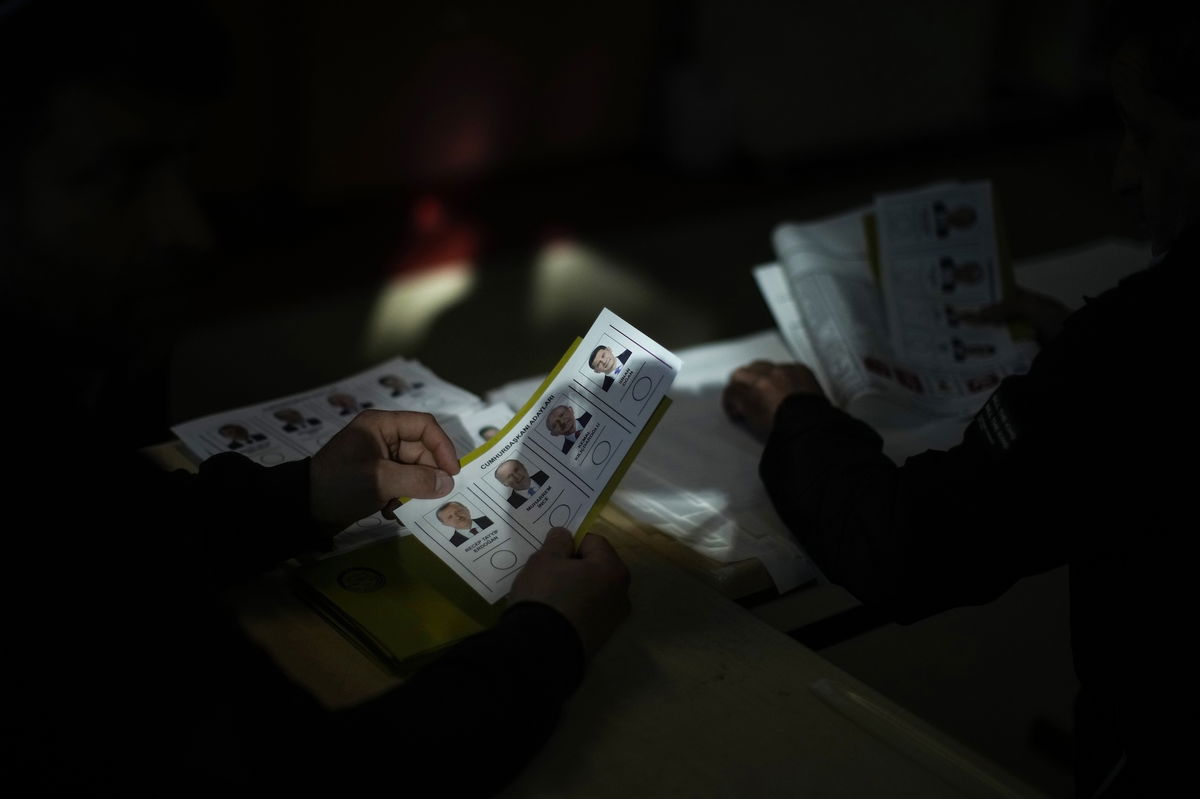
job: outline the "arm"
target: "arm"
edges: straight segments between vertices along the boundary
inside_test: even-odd
[[[338,784],[352,765],[358,785],[401,787],[421,774],[448,780],[452,795],[486,796],[510,782],[546,741],[557,722],[562,706],[583,678],[584,656],[579,637],[563,616],[544,604],[525,603],[508,609],[495,627],[461,642],[399,687],[353,708],[333,714],[327,726],[319,773]]]
[[[1051,297],[1023,289],[1018,289],[999,303],[972,311],[960,309],[959,317],[968,323],[986,325],[995,325],[1019,322],[1032,326],[1039,344],[1044,346],[1058,336],[1071,313],[1070,309]]]
[[[1046,551],[1047,541],[1032,540],[1030,519],[1021,520],[1021,503],[1011,501],[1032,489],[1002,459],[994,457],[979,441],[977,432],[969,429],[963,443],[946,452],[927,451],[898,466],[882,453],[882,440],[871,428],[830,405],[823,397],[793,396],[781,403],[760,464],[760,476],[781,517],[829,578],[866,603],[888,612],[898,621],[909,622],[953,606],[991,601],[1021,577],[1048,569],[1060,562],[1058,554]]]
[[[332,746],[351,750],[330,759],[334,763],[356,762],[367,768],[391,769],[399,754],[429,774],[453,774],[456,795],[487,795],[510,783],[550,735],[565,702],[579,684],[586,664],[628,612],[629,574],[608,542],[596,535],[586,535],[575,555],[570,534],[560,528],[552,530],[541,550],[532,556],[516,579],[505,612],[496,626],[458,644],[399,688],[334,717]]]
[[[898,467],[882,453],[882,439],[868,425],[831,406],[805,368],[760,363],[736,372],[726,392],[726,408],[767,438],[759,474],[781,518],[828,577],[864,602],[890,613],[897,621],[911,621],[952,606],[985,602],[1003,592],[1017,579],[1060,563],[1062,555],[1049,541],[1037,540],[1031,524],[1021,519],[1022,504],[1011,500],[1037,490],[1035,479],[989,447],[974,424],[960,445],[947,452],[928,451]]]
[[[192,562],[204,577],[222,582],[259,572],[298,554],[328,547],[334,535],[355,521],[387,507],[395,496],[436,497],[449,493],[459,468],[448,437],[428,413],[370,411],[360,413],[312,458],[265,468],[234,452],[215,456],[202,463],[198,473],[151,474],[136,489],[153,502],[161,518],[171,518],[170,536],[158,540],[177,549],[178,558]]]

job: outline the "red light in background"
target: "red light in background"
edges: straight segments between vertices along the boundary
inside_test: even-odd
[[[427,195],[419,198],[414,204],[412,211],[412,226],[418,234],[431,235],[444,226],[447,221],[447,214],[445,206],[438,197]]]
[[[446,203],[439,197],[427,194],[416,199],[410,207],[406,238],[386,267],[388,279],[418,274],[445,268],[473,268],[472,262],[479,250],[480,236],[474,224],[454,219]]]

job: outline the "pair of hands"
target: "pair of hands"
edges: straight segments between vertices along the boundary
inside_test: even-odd
[[[310,510],[314,521],[340,529],[383,508],[386,514],[396,506],[396,497],[435,498],[449,494],[459,469],[452,442],[430,414],[413,412],[364,410],[332,438],[310,461]],[[628,571],[606,539],[588,534],[576,553],[571,532],[559,527],[550,531],[541,549],[530,557],[515,581],[507,599],[510,605],[525,601],[541,602],[555,608],[573,623],[590,657],[630,611],[627,591],[630,580]]]
[[[770,432],[776,412],[785,398],[794,395],[825,395],[812,370],[801,364],[779,364],[759,360],[734,370],[723,392],[722,401],[726,413],[736,421],[742,422],[759,437],[764,437]],[[1034,326],[1039,343],[1047,342],[1059,333],[1071,312],[1054,298],[1032,292],[1019,290],[1002,302],[960,316],[964,321],[974,324],[1005,324],[1019,321]]]

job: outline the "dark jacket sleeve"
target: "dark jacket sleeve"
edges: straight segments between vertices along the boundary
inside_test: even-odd
[[[1062,550],[1049,541],[1030,547],[1019,524],[1020,510],[1013,497],[1036,489],[1033,477],[1013,468],[1011,459],[992,452],[975,427],[969,428],[962,444],[946,452],[928,451],[898,466],[882,453],[882,439],[869,426],[832,406],[823,397],[795,396],[782,403],[760,464],[760,475],[780,516],[829,579],[896,621],[909,622],[953,606],[988,602],[1020,578],[1062,563]]]
[[[118,493],[138,492],[140,501],[150,509],[130,531],[129,545],[157,553],[204,577],[205,582],[221,584],[264,572],[297,555],[328,548],[337,530],[313,523],[309,510],[309,458],[266,468],[237,453],[223,453],[205,460],[196,474],[183,471],[165,472],[148,463],[129,464],[127,482],[112,489]]]
[[[359,786],[374,785],[378,790],[402,788],[415,775],[452,775],[457,796],[489,795],[507,784],[539,749],[556,724],[563,703],[578,686],[584,669],[584,651],[577,633],[567,619],[547,605],[522,602],[506,610],[496,625],[451,647],[395,689],[349,710],[314,717],[312,724],[299,726],[307,743],[287,745],[288,736],[278,742],[279,758],[264,757],[256,763],[259,768],[282,762],[295,767],[297,756],[312,749],[322,766],[304,771],[314,781],[328,780],[330,791],[350,779]],[[208,568],[219,568],[229,560],[236,565],[225,577],[276,564],[282,559],[324,543],[326,534],[308,521],[308,460],[263,468],[238,454],[206,460],[198,474],[172,473],[174,501],[203,506],[186,525],[202,551],[212,553]],[[279,780],[279,768],[262,775],[264,781]]]
[[[509,608],[494,627],[461,642],[396,689],[352,709],[336,714],[331,732],[330,762],[357,762],[362,783],[397,787],[396,762],[402,758],[410,775],[419,772],[439,780],[449,779],[455,796],[489,796],[509,783],[537,752],[553,730],[565,701],[577,688],[584,670],[584,648],[572,625],[558,611],[539,603],[525,602]]]
[[[1155,551],[1157,524],[1146,524],[1187,494],[1177,464],[1195,451],[1187,442],[1188,428],[1161,407],[1155,388],[1180,368],[1177,355],[1194,290],[1191,265],[1181,258],[1138,273],[1091,301],[1069,318],[1060,334],[1040,351],[1027,374],[1005,378],[967,428],[960,444],[946,451],[928,451],[897,465],[882,454],[882,440],[867,426],[818,397],[795,396],[782,403],[760,465],[762,479],[783,520],[830,579],[902,622],[946,608],[989,601],[1022,577],[1071,562],[1074,582],[1082,566],[1107,561],[1133,575],[1131,552]]]

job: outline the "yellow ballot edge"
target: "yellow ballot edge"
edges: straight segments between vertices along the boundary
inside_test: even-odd
[[[494,444],[499,443],[514,426],[516,422],[531,410],[539,397],[543,395],[565,366],[582,342],[582,337],[576,337],[554,368],[531,395],[524,405],[518,410],[504,427],[490,441],[467,454],[460,459],[460,466],[464,466],[486,453]]]
[[[574,542],[576,549],[593,523],[603,510],[612,494],[623,478],[626,472],[673,401],[669,396],[663,396],[654,412],[650,417],[620,464],[597,497],[588,513],[580,524],[574,535]]]
[[[290,569],[287,574],[295,592],[365,655],[386,671],[403,678],[431,655],[450,644],[493,625],[503,610],[503,602],[493,606],[477,595],[459,576],[413,536],[398,536],[377,541],[357,549]]]
[[[535,402],[548,388],[580,345],[583,339],[577,336],[575,340],[570,346],[554,368],[532,394],[529,399],[491,440],[468,453],[459,459],[460,469],[483,455],[490,450],[492,446],[500,442],[514,426],[517,420],[521,418],[532,409]],[[412,498],[402,497],[397,500],[403,504]]]
[[[868,256],[868,261],[872,274],[877,286],[882,285],[881,272],[881,263],[878,230],[878,220],[875,212],[867,211],[862,216],[862,221]]]
[[[601,512],[648,438],[671,404],[671,398],[664,396],[650,418],[644,426],[620,464],[596,498],[588,513],[580,523],[573,537],[576,549]],[[492,440],[467,454],[460,461],[460,466],[464,466],[486,453],[495,444],[501,441],[514,425],[529,412],[561,372],[582,342],[582,337],[576,337],[554,368],[531,395],[526,402]]]
[[[993,201],[993,211],[996,230],[997,252],[1002,288],[1002,298],[1012,299],[1019,291],[1005,221],[999,205]],[[1032,341],[1036,339],[1036,330],[1030,322],[1018,319],[1008,323],[1010,335],[1014,341]]]

